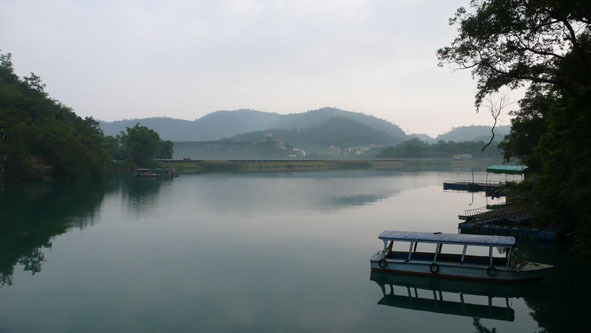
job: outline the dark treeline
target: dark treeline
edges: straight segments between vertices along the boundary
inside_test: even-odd
[[[103,174],[109,160],[107,153],[103,148],[103,139],[97,123],[91,118],[81,119],[71,109],[56,101],[49,98],[39,77],[32,73],[29,77],[20,78],[14,73],[10,54],[0,54],[0,165],[5,179],[18,179],[30,177],[36,171],[34,167],[38,165],[53,166],[53,174],[59,178],[77,179],[92,176],[98,176]]]
[[[29,77],[19,78],[14,72],[10,53],[0,55],[0,179],[9,180],[17,180],[50,175],[56,178],[71,180],[103,176],[109,169],[113,160],[125,160],[128,167],[150,165],[156,157],[170,158],[172,154],[172,142],[160,140],[158,134],[144,127],[137,125],[116,137],[104,137],[97,122],[89,117],[83,119],[75,114],[70,108],[50,98],[44,90],[45,86],[39,77],[32,73]]]
[[[501,158],[501,153],[497,147],[492,146],[484,151],[481,150],[485,142],[478,142],[468,141],[464,142],[442,141],[432,144],[427,143],[415,138],[403,142],[399,145],[385,148],[376,156],[379,158],[449,158],[455,155],[470,155],[475,158]]]
[[[526,96],[519,101],[520,108],[513,115],[511,132],[501,144],[506,160],[515,159],[529,166],[531,172],[537,175],[518,187],[521,194],[536,206],[536,221],[541,224],[566,224],[574,227],[577,243],[581,251],[591,254],[591,158],[591,61],[591,2],[574,0],[556,1],[497,0],[485,1],[474,0],[468,9],[460,8],[449,23],[458,25],[458,35],[449,47],[438,50],[440,64],[450,64],[458,69],[469,69],[478,80],[476,99],[477,106],[504,87],[512,89],[527,86]]]

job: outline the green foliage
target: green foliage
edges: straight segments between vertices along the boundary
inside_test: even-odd
[[[46,167],[51,166],[55,177],[65,179],[76,179],[101,176],[104,172],[108,159],[107,154],[103,147],[102,135],[97,122],[91,118],[81,119],[72,110],[58,102],[49,98],[44,91],[45,86],[39,77],[32,73],[30,77],[20,78],[14,73],[10,54],[2,54],[0,58],[0,163],[3,178],[10,180],[32,177],[36,174],[45,172]]]
[[[172,158],[173,152],[173,142],[161,140],[159,135],[155,131],[144,126],[137,124],[133,127],[127,127],[126,132],[122,132],[119,138],[121,151],[116,154],[132,161],[137,167],[149,167],[154,166],[154,159],[168,159]],[[110,150],[113,151],[115,144],[112,139],[108,138],[105,142],[110,145]]]
[[[513,88],[528,85],[528,92],[520,102],[520,109],[514,113],[511,133],[501,144],[506,160],[516,158],[530,167],[531,171],[539,175],[528,185],[530,195],[538,207],[537,222],[545,224],[567,224],[576,228],[577,247],[584,252],[591,254],[591,209],[588,203],[591,198],[591,151],[589,144],[591,136],[591,2],[571,0],[560,1],[490,0],[471,2],[472,12],[461,7],[450,23],[459,25],[459,33],[451,46],[440,49],[438,53],[441,64],[450,63],[464,69],[471,69],[478,80],[477,106],[487,94],[506,86]]]
[[[384,148],[378,155],[379,158],[450,158],[454,155],[465,154],[469,154],[476,158],[500,158],[500,152],[495,146],[491,146],[483,152],[481,149],[485,142],[479,142],[465,141],[467,142],[440,141],[434,144],[429,144],[415,138],[404,142],[396,146]]]
[[[531,83],[549,85],[575,93],[577,88],[572,79],[571,74],[559,75],[558,70],[565,60],[577,63],[573,68],[589,70],[589,55],[585,49],[589,34],[591,3],[587,1],[567,0],[563,1],[547,0],[471,0],[472,12],[460,7],[449,24],[459,24],[459,33],[450,46],[438,50],[440,65],[452,64],[461,69],[471,69],[474,76],[478,78],[478,90],[475,103],[479,105],[487,94],[498,91],[503,86],[515,88]]]

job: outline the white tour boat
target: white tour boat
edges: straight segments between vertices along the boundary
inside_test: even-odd
[[[379,237],[384,243],[383,249],[371,257],[371,270],[386,271],[407,274],[424,275],[476,280],[501,281],[510,281],[533,280],[542,278],[554,266],[538,263],[512,260],[511,253],[516,241],[514,237],[439,233],[392,231],[383,231]],[[488,256],[474,255],[467,255],[468,247],[488,247]],[[463,246],[462,254],[441,252],[446,244],[454,247]],[[396,251],[392,249],[395,242],[408,243],[408,251]],[[422,252],[416,250],[418,244],[425,248],[424,242],[434,248],[432,252]],[[505,253],[505,257],[493,257],[493,251],[494,246]]]

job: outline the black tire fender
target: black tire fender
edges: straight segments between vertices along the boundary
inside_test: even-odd
[[[381,268],[385,268],[387,265],[387,261],[383,258],[378,261],[378,266]]]
[[[435,274],[439,272],[439,265],[437,263],[433,263],[431,264],[430,264],[429,268],[431,272],[431,273]]]

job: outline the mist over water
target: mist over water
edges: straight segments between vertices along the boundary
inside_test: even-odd
[[[122,179],[99,184],[24,186],[5,186],[0,193],[1,248],[0,331],[271,331],[374,331],[378,330],[475,332],[479,326],[500,331],[579,330],[589,306],[584,299],[589,271],[549,245],[520,244],[532,259],[557,265],[557,269],[540,284],[528,287],[525,294],[493,298],[492,303],[505,317],[485,316],[478,320],[469,316],[438,311],[437,304],[427,302],[424,308],[402,306],[397,297],[385,297],[379,284],[394,283],[370,275],[369,257],[382,246],[377,236],[384,230],[457,232],[458,216],[465,210],[499,202],[476,194],[442,191],[442,180],[472,178],[469,172],[422,172],[333,171],[329,172],[183,175],[176,179]],[[466,295],[466,300],[483,306],[489,301],[485,298]],[[444,300],[457,301],[459,294],[447,291],[442,293]],[[406,294],[406,287],[395,286],[396,295]],[[419,289],[418,294],[426,298],[430,293]]]

